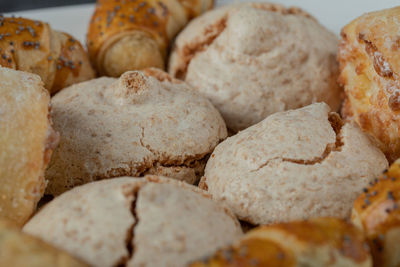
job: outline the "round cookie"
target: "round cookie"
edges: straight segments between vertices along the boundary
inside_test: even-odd
[[[232,5],[210,11],[192,21],[178,36],[169,63],[169,73],[186,81],[202,94],[210,99],[219,110],[224,118],[229,129],[233,131],[241,130],[259,122],[269,115],[279,111],[298,108],[320,101],[327,102],[335,112],[341,103],[340,90],[336,82],[338,74],[336,55],[338,42],[336,36],[322,26],[308,14],[297,8],[286,8],[280,5],[264,3],[249,3]]]
[[[168,74],[156,69],[148,69],[143,72],[134,71],[123,74],[119,79],[103,77],[66,88],[52,98],[52,115],[55,129],[59,131],[61,135],[59,147],[55,150],[45,177],[50,181],[45,193],[57,195],[77,185],[101,179],[122,176],[141,176],[147,174],[163,175],[194,183],[202,175],[206,159],[217,144],[227,136],[226,126],[221,116],[208,100],[200,96],[186,84],[172,78]]]
[[[85,260],[94,266],[116,266],[120,264],[126,266],[184,266],[193,260],[211,253],[221,247],[229,244],[241,236],[242,232],[239,224],[235,217],[229,211],[212,200],[207,193],[183,182],[155,176],[147,176],[140,179],[125,177],[100,181],[77,187],[59,196],[48,204],[25,225],[24,232],[37,236],[54,245],[65,250],[74,255]]]
[[[362,132],[355,124],[342,122],[338,114],[330,112],[329,106],[323,103],[317,103],[297,110],[276,113],[255,125],[226,140],[216,147],[207,164],[204,176],[200,182],[200,187],[208,190],[215,199],[224,203],[241,219],[254,224],[265,224],[304,219],[319,216],[331,216],[345,218],[350,215],[352,204],[361,189],[374,179],[388,164],[386,158],[369,137]]]
[[[374,136],[379,142],[380,147],[391,163],[400,157],[400,56],[400,43],[399,34],[400,6],[393,8],[365,14],[351,22],[342,29],[342,37],[338,57],[340,64],[340,75],[339,80],[345,89],[345,99],[342,111],[344,116],[357,122],[363,130]]]

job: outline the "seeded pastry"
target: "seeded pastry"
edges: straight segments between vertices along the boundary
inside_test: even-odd
[[[298,108],[320,101],[328,103],[335,112],[341,103],[340,90],[336,82],[338,74],[336,55],[338,41],[335,35],[326,29],[307,13],[297,8],[286,8],[280,5],[265,3],[247,3],[231,5],[210,11],[195,19],[178,35],[169,62],[169,73],[187,82],[212,102],[222,114],[230,130],[236,132],[259,122],[269,115],[281,111]]]
[[[92,63],[95,67],[100,75],[118,77],[125,72],[131,70],[139,70],[150,67],[164,68],[168,49],[171,41],[180,30],[187,24],[189,20],[213,7],[213,0],[144,0],[132,1],[98,0],[89,25],[87,40],[88,49]]]
[[[374,260],[374,266],[379,267],[395,267],[400,265],[400,175],[400,160],[392,164],[389,170],[384,172],[379,179],[374,180],[369,186],[363,189],[364,192],[358,197],[354,204],[354,208],[352,214],[352,222],[362,229],[365,233],[372,249],[372,253]]]
[[[330,112],[330,107],[323,103],[317,103],[297,110],[275,113],[261,122],[229,138],[217,146],[207,163],[204,176],[199,186],[207,190],[215,199],[224,203],[241,219],[256,225],[305,219],[321,216],[332,216],[342,218],[350,217],[353,202],[363,188],[388,166],[386,158],[367,135],[362,132],[356,124],[343,122],[337,113]]]
[[[220,250],[212,256],[204,258],[190,265],[190,267],[226,267],[247,266],[300,267],[308,266],[341,267],[372,267],[372,261],[368,246],[361,231],[351,224],[342,220],[334,218],[314,218],[306,221],[299,221],[259,227],[249,232],[238,241],[231,246]]]
[[[196,259],[215,252],[219,248],[225,246],[239,238],[242,234],[240,226],[236,218],[225,208],[212,200],[210,196],[196,187],[175,180],[154,176],[147,176],[143,178],[124,177],[90,183],[73,189],[57,197],[43,208],[25,225],[24,232],[34,235],[86,261],[94,266],[165,266],[178,267],[183,266]]]
[[[4,17],[0,15],[0,66],[6,67],[29,72],[39,75],[44,83],[45,86],[52,95],[63,88],[75,83],[90,79],[94,77],[94,72],[89,62],[88,56],[80,43],[68,34],[53,30],[47,23],[22,18]]]
[[[206,160],[217,144],[227,136],[226,126],[219,113],[208,100],[200,96],[186,84],[172,78],[161,70],[148,69],[143,72],[136,71],[124,73],[119,79],[105,77],[78,84],[64,90],[52,98],[52,115],[55,129],[61,133],[60,145],[55,151],[46,174],[49,183],[46,190],[50,194],[57,195],[75,186],[96,180],[121,176],[141,176],[147,174],[157,174],[184,180],[189,183],[195,183],[202,175]]]
[[[365,14],[350,23],[342,29],[342,39],[339,49],[340,73],[340,81],[345,89],[345,100],[342,112],[344,116],[357,122],[363,130],[373,135],[379,142],[380,147],[391,162],[400,157],[400,41],[399,37],[400,25],[400,6],[394,8]]]
[[[0,218],[8,219],[18,226],[22,226],[35,210],[37,204],[44,192],[45,187],[44,172],[59,136],[53,131],[49,117],[49,105],[50,97],[39,76],[32,74],[7,68],[0,67]]]

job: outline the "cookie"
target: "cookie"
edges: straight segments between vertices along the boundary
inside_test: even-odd
[[[183,266],[197,258],[212,253],[219,248],[228,244],[240,237],[242,233],[239,223],[230,211],[214,202],[209,195],[195,187],[183,182],[156,176],[147,176],[143,178],[124,177],[90,183],[73,189],[57,197],[47,205],[24,226],[24,232],[34,235],[85,260],[94,266]]]
[[[207,190],[216,200],[225,204],[242,220],[255,224],[266,224],[311,218],[321,216],[332,216],[342,218],[350,217],[353,202],[363,188],[388,166],[385,156],[375,145],[373,141],[354,123],[343,122],[337,113],[330,112],[329,106],[323,103],[317,103],[297,110],[276,113],[257,124],[226,140],[216,147],[207,164],[204,175],[199,186]]]

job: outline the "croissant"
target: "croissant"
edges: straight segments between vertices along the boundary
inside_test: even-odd
[[[375,180],[357,199],[354,204],[352,215],[352,221],[359,227],[364,230],[371,247],[374,260],[374,266],[378,267],[395,267],[400,266],[400,176],[400,160],[397,160],[380,178]]]
[[[259,227],[247,233],[244,237],[231,247],[225,248],[220,250],[212,256],[192,263],[191,267],[213,267],[266,266],[274,267],[295,266],[334,266],[339,267],[372,266],[372,262],[368,247],[361,232],[354,226],[340,219],[330,218],[318,218],[307,221],[300,221]]]
[[[75,83],[90,79],[94,77],[94,72],[91,66],[87,55],[83,47],[78,41],[68,34],[52,30],[48,23],[21,18],[6,17],[0,16],[0,65],[6,67],[33,73],[39,75],[50,93],[53,94],[63,88]]]
[[[129,70],[138,70],[151,67],[165,68],[165,60],[167,53],[169,43],[191,18],[199,15],[209,9],[213,6],[213,0],[123,0],[119,1],[111,0],[98,0],[94,14],[92,16],[88,31],[87,42],[90,59],[100,75],[104,75],[118,77],[123,73]]]

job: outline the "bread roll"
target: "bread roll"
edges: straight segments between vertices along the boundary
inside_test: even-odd
[[[0,66],[11,68],[33,73],[39,75],[44,83],[45,87],[53,94],[65,87],[75,83],[90,79],[94,77],[94,72],[90,65],[88,57],[82,46],[78,41],[68,34],[60,32],[54,30],[46,23],[23,18],[6,17],[0,16]]]
[[[259,227],[249,232],[237,242],[233,246],[220,250],[212,256],[199,261],[192,264],[191,267],[226,267],[249,266],[292,267],[313,266],[318,267],[322,266],[327,267],[368,267],[372,266],[372,262],[368,246],[361,232],[351,224],[341,220],[332,218],[317,218],[306,221],[297,221],[288,223]]]
[[[149,67],[153,67],[164,68],[168,48],[171,41],[178,32],[192,18],[211,8],[214,0],[153,0],[130,1],[98,0],[95,11],[93,15],[89,26],[87,40],[88,47],[92,63],[100,74],[109,76],[118,77],[125,72],[131,70],[140,70]]]
[[[352,221],[364,231],[372,249],[372,253],[374,260],[374,266],[378,267],[395,267],[400,266],[400,200],[400,161],[397,161],[391,165],[389,170],[384,172],[379,179],[374,180],[355,201],[352,216]]]
[[[44,88],[39,76],[32,74],[7,68],[0,67],[0,191],[0,218],[5,218],[19,226],[23,225],[35,210],[38,202],[44,193],[45,185],[44,173],[52,152],[58,141],[58,136],[51,127],[49,108],[50,97],[48,91]]]
[[[88,265],[57,249],[38,239],[22,233],[10,223],[5,221],[0,221],[0,266],[27,267],[42,267],[46,266],[59,267],[88,267]]]
[[[400,157],[400,57],[400,43],[399,34],[400,6],[394,8],[365,14],[351,22],[342,29],[342,40],[339,48],[340,80],[345,89],[345,100],[342,111],[344,116],[357,122],[363,130],[371,134],[379,141],[380,147],[391,162]]]

